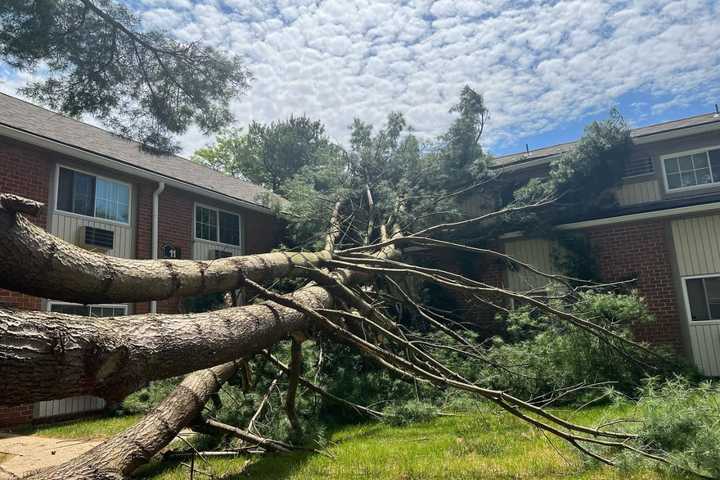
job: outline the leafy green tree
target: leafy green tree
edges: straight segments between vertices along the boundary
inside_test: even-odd
[[[246,132],[240,129],[229,130],[220,135],[215,145],[198,150],[194,156],[196,160],[224,173],[245,178],[253,182],[264,185],[278,193],[282,193],[282,184],[306,166],[316,164],[339,152],[338,148],[332,145],[325,133],[325,129],[321,122],[312,120],[305,116],[292,116],[286,120],[273,122],[267,125],[257,122],[252,122]]]
[[[444,173],[452,177],[446,180],[453,184],[461,184],[469,173],[476,178],[484,173],[488,164],[488,158],[485,154],[480,142],[486,123],[489,118],[489,111],[485,105],[483,96],[467,85],[460,92],[458,103],[451,108],[449,112],[458,114],[446,133],[440,137],[441,148],[438,152],[442,160]]]
[[[121,134],[137,140],[151,149],[167,152],[179,149],[172,136],[184,133],[192,125],[197,125],[205,133],[218,131],[233,121],[229,106],[230,100],[247,88],[250,75],[242,66],[239,59],[198,43],[181,43],[165,32],[144,30],[137,16],[126,7],[112,0],[3,0],[0,4],[0,58],[18,70],[33,72],[44,66],[49,74],[47,78],[29,84],[21,92],[47,105],[51,108],[72,116],[93,115]]]

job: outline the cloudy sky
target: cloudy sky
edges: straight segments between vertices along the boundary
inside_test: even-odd
[[[720,98],[720,0],[446,0],[388,1],[314,0],[128,0],[148,27],[166,29],[183,40],[197,40],[241,54],[255,77],[249,92],[232,105],[241,126],[251,120],[270,121],[301,112],[323,121],[332,137],[343,143],[354,116],[379,125],[390,110],[401,110],[421,136],[431,138],[443,132],[452,118],[448,111],[465,83],[484,94],[492,115],[485,140],[488,149],[498,155],[524,149],[527,142],[531,149],[576,138],[588,121],[605,116],[616,105],[631,124],[640,125],[711,111]],[[26,79],[0,67],[0,89],[11,92]],[[211,141],[194,132],[182,139],[186,154]]]

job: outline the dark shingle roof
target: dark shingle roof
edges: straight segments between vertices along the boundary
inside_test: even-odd
[[[245,202],[262,205],[260,196],[268,191],[255,184],[225,175],[177,155],[157,155],[141,150],[140,144],[99,128],[62,115],[5,94],[0,93],[0,124],[106,157],[166,177],[190,184]]]
[[[709,113],[681,119],[660,123],[631,130],[631,138],[640,138],[651,135],[679,130],[686,128],[716,123],[720,125],[720,116],[714,113]],[[522,152],[500,156],[495,158],[496,165],[503,166],[522,163],[534,160],[540,160],[561,154],[572,149],[576,142],[570,142],[533,150],[526,152]]]

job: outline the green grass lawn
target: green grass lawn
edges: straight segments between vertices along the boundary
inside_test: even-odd
[[[227,479],[297,479],[318,480],[327,478],[409,480],[450,478],[455,479],[499,478],[504,479],[620,479],[646,480],[672,478],[651,470],[626,471],[586,464],[576,452],[557,439],[548,439],[543,434],[512,418],[488,411],[478,413],[438,418],[429,422],[402,427],[395,427],[377,423],[343,427],[329,433],[330,443],[326,450],[329,456],[303,452],[287,454],[231,458],[210,458],[209,465],[196,458],[196,465],[203,470]],[[82,421],[60,426],[37,428],[34,433],[39,435],[88,438],[95,438],[115,432],[136,421],[137,417],[116,418]],[[169,463],[153,463],[141,469],[137,476],[158,480],[189,479],[187,466]],[[592,408],[577,414],[564,415],[583,423],[594,423],[609,415],[616,417],[629,413],[615,408]]]

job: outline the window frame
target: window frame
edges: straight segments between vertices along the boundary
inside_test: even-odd
[[[52,306],[55,305],[84,306],[90,307],[107,308],[123,308],[125,313],[120,316],[125,316],[129,315],[129,304],[89,304],[85,305],[71,302],[55,301],[47,301],[47,312],[58,313],[63,313],[61,312],[52,312]]]
[[[690,280],[710,278],[720,278],[720,273],[713,273],[709,274],[686,276],[681,277],[681,283],[685,305],[685,314],[688,325],[715,325],[720,324],[720,318],[716,319],[700,320],[693,320],[692,315],[687,285],[687,281]],[[705,292],[707,303],[707,292]]]
[[[681,151],[673,153],[660,155],[659,158],[661,165],[663,181],[665,192],[669,194],[680,192],[713,188],[720,188],[720,181],[685,187],[681,187],[670,189],[669,186],[666,167],[665,160],[669,158],[676,158],[689,155],[694,155],[700,153],[706,153],[708,160],[708,168],[714,181],[715,175],[711,166],[709,151],[720,149],[720,145],[717,146],[710,146],[696,149]],[[718,176],[720,180],[720,172],[717,172]]]
[[[239,249],[244,252],[244,246],[243,229],[244,231],[243,215],[239,213],[212,206],[198,202],[195,202],[193,206],[193,238],[195,241],[204,242],[215,245],[221,245]],[[214,241],[198,237],[197,226],[197,208],[199,207],[215,211],[217,219],[216,232],[216,237],[218,240]],[[220,242],[220,212],[238,217],[238,238],[239,242],[237,245],[229,243]]]
[[[58,163],[55,168],[54,189],[54,211],[59,212],[64,215],[73,216],[86,219],[92,219],[93,221],[110,223],[122,226],[131,226],[133,218],[133,185],[128,182],[112,178],[62,164]],[[128,218],[127,222],[102,218],[95,216],[97,196],[97,188],[95,189],[93,201],[93,216],[78,213],[64,210],[58,207],[59,197],[60,168],[67,170],[90,176],[95,177],[97,185],[97,179],[101,179],[110,182],[116,183],[127,186],[128,190]]]

